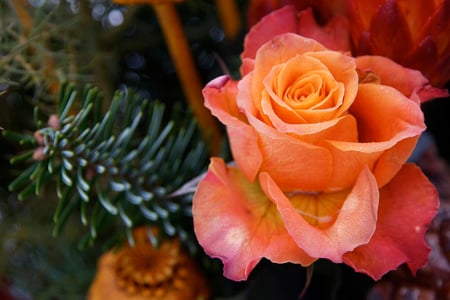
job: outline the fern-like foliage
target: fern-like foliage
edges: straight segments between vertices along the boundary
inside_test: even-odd
[[[81,246],[92,244],[96,238],[121,224],[130,239],[132,227],[144,224],[160,227],[159,236],[178,236],[192,248],[196,244],[191,241],[191,193],[180,193],[178,189],[203,172],[208,162],[208,151],[193,117],[172,106],[170,115],[162,102],[142,100],[137,95],[123,91],[116,92],[106,113],[102,113],[102,99],[98,90],[93,87],[86,88],[80,100],[74,87],[63,83],[59,98],[58,124],[50,126],[36,117],[38,129],[34,135],[24,135],[4,130],[3,136],[33,147],[11,159],[11,164],[24,163],[31,164],[9,186],[10,191],[18,191],[19,198],[23,199],[33,194],[39,195],[45,185],[55,187],[59,202],[54,214],[54,235],[59,234],[69,216],[79,214],[83,225],[88,228],[86,236],[81,239]],[[151,234],[149,229],[149,237],[153,242],[157,242]],[[36,160],[36,152],[42,155]],[[75,110],[75,104],[79,104],[80,108]]]
[[[67,66],[72,65],[68,61],[69,54],[66,49],[72,49],[74,44],[67,36],[74,40],[76,36],[68,32],[75,22],[55,22],[56,9],[35,9],[31,10],[26,1],[0,1],[0,85],[25,88],[33,91],[33,102],[36,103],[38,99],[42,102],[50,102],[49,90],[56,77],[55,69],[64,66],[65,70],[60,70],[63,75],[69,73]],[[61,19],[70,20],[76,19],[75,15],[68,16],[65,12]],[[62,49],[58,49],[57,43],[67,45]],[[58,14],[63,15],[63,9],[58,9]]]

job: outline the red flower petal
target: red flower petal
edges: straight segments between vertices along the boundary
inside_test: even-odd
[[[261,187],[264,191],[276,205],[284,221],[286,228],[299,247],[312,257],[329,259],[334,262],[342,262],[342,257],[346,252],[351,251],[357,247],[368,242],[375,230],[376,224],[379,194],[377,185],[375,179],[368,169],[364,168],[361,172],[354,186],[343,203],[333,224],[324,229],[309,224],[294,206],[273,180],[268,173],[261,173],[260,178]],[[318,205],[321,205],[319,200]]]
[[[398,267],[402,263],[406,262],[414,274],[428,259],[429,248],[425,242],[424,236],[426,230],[437,210],[439,203],[438,195],[434,187],[416,166],[408,164],[404,166],[394,179],[380,191],[380,204],[376,231],[369,243],[359,247],[344,256],[344,262],[353,267],[356,271],[365,273],[377,280],[381,278],[383,274]]]
[[[315,261],[297,246],[284,227],[284,224],[275,206],[264,194],[257,183],[252,184],[235,168],[227,168],[222,159],[212,158],[210,166],[205,178],[199,184],[193,199],[193,206],[194,226],[196,237],[208,255],[221,259],[224,264],[224,275],[228,278],[234,280],[246,280],[249,274],[263,256],[276,263],[294,262],[306,266]]]
[[[414,45],[410,31],[407,23],[397,5],[395,0],[388,0],[381,6],[373,17],[370,28],[370,38],[372,49],[372,53],[374,53],[392,58],[393,60],[400,61],[404,56]]]

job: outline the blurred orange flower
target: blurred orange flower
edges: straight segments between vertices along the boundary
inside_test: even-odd
[[[88,300],[131,300],[151,299],[168,300],[178,300],[209,299],[209,288],[206,280],[196,265],[195,261],[182,249],[178,240],[164,240],[158,248],[153,247],[149,240],[146,227],[139,227],[133,231],[135,246],[124,245],[119,251],[112,250],[106,253],[99,259],[97,276],[89,289]]]
[[[373,54],[386,56],[405,66],[420,70],[430,81],[435,86],[444,86],[450,79],[450,0],[401,1],[397,0],[376,0],[368,1],[348,0],[348,14],[351,24],[350,28],[355,50],[355,55]]]
[[[345,0],[251,0],[248,7],[247,16],[248,25],[251,26],[255,24],[264,16],[277,9],[287,5],[294,5],[298,10],[302,10],[311,7],[318,18],[319,23],[323,24],[330,20],[334,15],[345,14]]]

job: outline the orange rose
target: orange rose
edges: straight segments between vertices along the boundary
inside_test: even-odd
[[[218,257],[224,262],[225,276],[235,280],[243,280],[263,256],[277,263],[290,262],[308,265],[321,257],[336,262],[344,262],[376,279],[406,261],[414,271],[426,262],[428,250],[423,238],[425,229],[435,212],[438,202],[435,190],[418,168],[405,164],[425,126],[419,102],[435,97],[447,95],[443,91],[431,88],[420,72],[404,68],[387,58],[371,56],[353,58],[343,53],[330,50],[316,41],[296,34],[298,27],[295,9],[286,7],[261,20],[247,35],[243,54],[242,79],[235,81],[225,76],[213,80],[204,89],[205,104],[226,127],[232,152],[236,165],[227,167],[221,159],[213,158],[208,172],[199,185],[193,200],[194,226],[199,242],[210,256]],[[378,260],[387,248],[392,254]]]

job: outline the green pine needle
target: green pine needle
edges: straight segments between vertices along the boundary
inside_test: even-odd
[[[55,189],[60,202],[55,210],[53,219],[55,223],[54,234],[58,235],[63,229],[66,221],[72,214],[79,214],[81,222],[88,230],[79,245],[91,245],[98,237],[111,234],[105,230],[111,229],[111,224],[122,224],[124,238],[132,228],[143,224],[159,227],[161,232],[168,236],[180,235],[183,241],[189,242],[189,232],[191,224],[191,200],[189,196],[175,196],[174,192],[184,184],[204,171],[208,161],[208,150],[195,121],[191,115],[183,115],[179,108],[174,107],[171,114],[167,113],[165,105],[160,102],[143,100],[132,93],[117,91],[112,100],[109,109],[103,114],[99,114],[98,109],[101,105],[101,94],[95,87],[87,87],[80,100],[74,85],[63,83],[59,101],[58,116],[60,125],[55,128],[48,126],[37,130],[44,137],[44,144],[40,146],[44,156],[43,160],[34,162],[31,158],[33,150],[22,153],[11,159],[11,163],[31,162],[31,166],[15,179],[9,186],[10,191],[18,191],[21,198],[40,193],[43,186],[51,182],[56,182]],[[33,137],[3,130],[3,137],[24,144],[38,146]],[[73,108],[75,103],[82,105],[76,113]],[[45,120],[38,124],[48,124]]]

